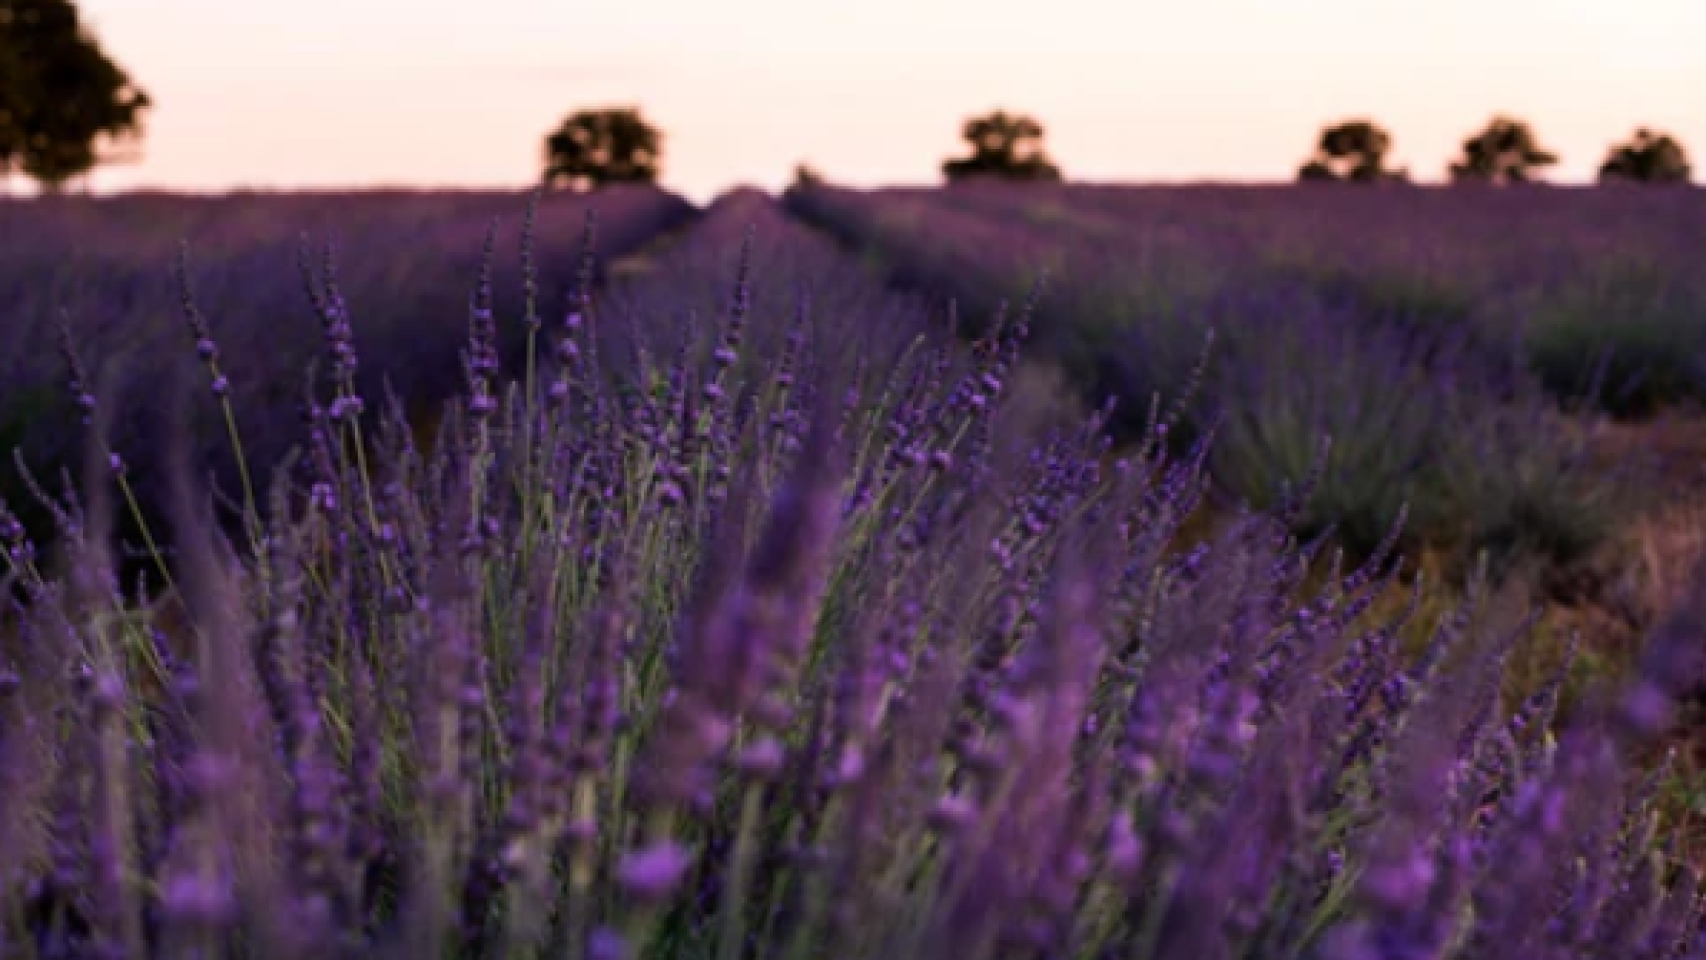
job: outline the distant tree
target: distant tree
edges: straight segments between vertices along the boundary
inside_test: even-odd
[[[1602,182],[1620,180],[1650,183],[1681,183],[1690,180],[1691,167],[1682,144],[1670,135],[1659,133],[1644,127],[1637,130],[1629,141],[1613,147],[1599,170],[1599,178]]]
[[[796,165],[792,187],[797,189],[820,185],[826,182],[822,174],[809,165],[802,162]]]
[[[548,188],[563,187],[580,190],[612,183],[637,182],[656,182],[660,169],[663,134],[644,119],[636,107],[581,110],[568,116],[557,129],[546,137],[544,182]]]
[[[116,142],[141,138],[141,116],[151,105],[150,99],[104,52],[83,26],[70,0],[0,0],[0,181],[16,170],[36,180],[49,192],[59,191],[65,183],[101,164],[129,159],[123,155],[103,154],[96,147],[103,137]]]
[[[1314,154],[1299,170],[1298,179],[1305,181],[1336,181],[1375,182],[1407,179],[1403,171],[1389,170],[1385,164],[1391,147],[1391,136],[1372,121],[1359,119],[1346,121],[1327,128],[1322,132]]]
[[[1464,142],[1462,158],[1450,166],[1450,174],[1453,181],[1466,182],[1521,183],[1535,180],[1538,169],[1556,164],[1559,157],[1539,145],[1536,135],[1526,122],[1503,115],[1494,117],[1482,131]]]
[[[962,136],[971,146],[973,153],[968,157],[947,160],[941,167],[950,182],[977,176],[991,176],[1016,180],[1059,181],[1062,173],[1047,156],[1042,145],[1044,130],[1040,123],[1031,117],[998,110],[990,114],[969,119],[963,125]]]

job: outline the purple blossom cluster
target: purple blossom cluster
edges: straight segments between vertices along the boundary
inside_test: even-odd
[[[66,563],[47,571],[9,511],[0,508],[11,641],[0,664],[0,954],[9,957],[501,958],[1392,958],[1706,958],[1700,879],[1654,811],[1664,774],[1630,760],[1670,722],[1670,703],[1699,671],[1704,590],[1652,637],[1645,666],[1629,688],[1599,690],[1564,724],[1554,718],[1570,657],[1521,703],[1501,702],[1505,664],[1532,620],[1473,587],[1412,656],[1398,642],[1423,604],[1382,616],[1372,601],[1404,576],[1401,514],[1360,564],[1289,532],[1324,481],[1319,460],[1271,511],[1246,510],[1200,543],[1183,530],[1205,500],[1212,433],[1175,453],[1176,411],[1157,407],[1130,450],[1113,455],[1108,406],[1085,416],[1028,378],[1021,362],[1047,291],[1000,306],[970,344],[755,192],[724,197],[639,276],[593,284],[597,221],[590,221],[562,314],[541,312],[533,207],[522,230],[522,305],[503,310],[488,264],[473,273],[462,396],[424,440],[399,397],[369,396],[351,368],[373,353],[323,270],[310,278],[326,358],[299,446],[234,536],[224,533],[194,468],[192,437],[168,433],[172,536],[157,596],[138,607],[116,579],[111,534],[127,488],[108,463],[106,406],[94,404],[84,484],[51,503]],[[224,362],[223,322],[184,307],[204,363]],[[526,343],[519,372],[491,344],[509,330]]]

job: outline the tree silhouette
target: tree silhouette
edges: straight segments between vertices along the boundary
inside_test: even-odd
[[[557,129],[546,137],[544,182],[547,187],[564,186],[576,190],[623,182],[655,182],[659,174],[663,134],[644,120],[637,108],[623,107],[579,111],[568,116]]]
[[[1451,179],[1458,182],[1481,181],[1496,183],[1520,183],[1533,181],[1538,168],[1557,164],[1558,156],[1540,146],[1534,133],[1526,122],[1503,115],[1494,117],[1482,131],[1464,142],[1462,159],[1450,166]]]
[[[1391,137],[1386,131],[1368,119],[1347,120],[1322,131],[1314,155],[1299,170],[1298,179],[1305,181],[1336,181],[1375,182],[1407,179],[1406,172],[1387,169],[1385,165],[1391,146]]]
[[[1691,167],[1682,144],[1671,136],[1643,127],[1637,130],[1629,141],[1613,147],[1599,170],[1599,179],[1603,182],[1621,180],[1649,183],[1684,183],[1690,179]]]
[[[820,185],[826,182],[824,176],[812,166],[803,162],[796,165],[794,173],[793,188],[807,188]]]
[[[99,153],[96,143],[103,137],[118,142],[140,138],[142,114],[152,102],[105,53],[82,26],[76,8],[67,0],[0,0],[0,180],[17,170],[38,181],[47,192],[58,191],[69,180],[90,171],[97,165],[127,158]]]
[[[1061,172],[1048,158],[1042,147],[1044,130],[1040,123],[1031,117],[998,110],[990,114],[969,119],[963,125],[962,136],[971,146],[973,153],[968,157],[946,160],[941,167],[949,182],[977,176],[991,176],[1016,180],[1057,181],[1061,179]]]

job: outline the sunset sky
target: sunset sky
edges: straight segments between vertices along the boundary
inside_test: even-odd
[[[958,128],[968,114],[998,107],[1031,112],[1045,123],[1049,148],[1070,177],[1099,180],[1289,179],[1325,121],[1368,115],[1393,132],[1398,163],[1436,180],[1464,137],[1499,110],[1525,117],[1563,161],[1552,180],[1588,180],[1611,143],[1644,123],[1674,132],[1706,167],[1706,0],[1168,0],[869,0],[835,3],[794,0],[476,0],[83,0],[78,4],[111,55],[155,98],[141,163],[98,173],[96,189],[367,186],[520,186],[537,175],[542,136],[573,108],[636,104],[666,133],[664,183],[700,202],[736,182],[779,188],[802,160],[839,182],[866,185],[936,182],[941,159],[959,151]]]

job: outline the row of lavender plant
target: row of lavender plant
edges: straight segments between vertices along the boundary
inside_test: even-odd
[[[1341,543],[1362,556],[1374,547],[1406,504],[1411,514],[1406,547],[1428,546],[1464,560],[1489,550],[1502,568],[1567,565],[1588,556],[1607,536],[1619,513],[1623,476],[1602,477],[1589,470],[1584,443],[1520,370],[1489,362],[1473,341],[1447,328],[1374,313],[1295,282],[1254,278],[1248,268],[1268,246],[1260,233],[1215,227],[1233,214],[1221,209],[1202,226],[1185,222],[1175,204],[1122,233],[1106,215],[1025,221],[1023,210],[1046,211],[1060,189],[1041,188],[1029,202],[1022,188],[984,185],[936,191],[855,191],[819,186],[790,193],[792,207],[906,266],[900,280],[952,291],[1007,290],[1038,269],[1056,276],[1035,357],[1061,364],[1091,398],[1117,394],[1127,415],[1114,424],[1126,438],[1141,434],[1147,398],[1182,390],[1212,337],[1204,402],[1174,441],[1182,451],[1215,416],[1221,418],[1211,471],[1218,486],[1236,498],[1270,510],[1281,487],[1302,480],[1324,435],[1333,441],[1332,461],[1319,500],[1301,515],[1299,532],[1308,537],[1335,523]]]
[[[1148,238],[1146,257],[1179,272],[1213,266],[1223,284],[1245,288],[1278,282],[1300,283],[1343,308],[1416,325],[1453,327],[1488,359],[1514,371],[1533,370],[1552,394],[1570,407],[1587,403],[1619,416],[1644,417],[1667,405],[1706,399],[1706,292],[1694,267],[1706,246],[1706,191],[1529,188],[1509,190],[1397,188],[1369,190],[1313,186],[1283,189],[1240,187],[1145,188],[1084,184],[1037,184],[1015,190],[998,183],[972,183],[928,194],[931,201],[959,211]]]
[[[1625,763],[1625,751],[1663,727],[1672,686],[1645,681],[1554,735],[1559,675],[1510,713],[1497,702],[1498,677],[1526,622],[1473,591],[1413,661],[1396,650],[1398,621],[1371,619],[1369,600],[1401,574],[1391,543],[1354,571],[1286,534],[1309,483],[1274,515],[1247,514],[1202,546],[1180,553],[1171,542],[1202,497],[1207,440],[1183,460],[1165,454],[1180,408],[1157,409],[1139,449],[1106,467],[1105,412],[1075,421],[1046,415],[1012,387],[1036,303],[1007,311],[968,353],[945,337],[870,322],[878,290],[748,197],[711,212],[703,240],[722,242],[734,216],[765,228],[729,266],[696,256],[689,236],[666,281],[694,289],[700,267],[733,276],[733,290],[681,318],[652,316],[645,297],[590,299],[584,269],[567,317],[547,325],[537,311],[530,217],[523,241],[525,368],[502,377],[489,270],[481,270],[469,325],[467,392],[426,454],[392,403],[365,417],[349,362],[361,339],[333,336],[330,382],[294,472],[280,474],[257,542],[222,539],[187,469],[176,473],[181,638],[163,638],[157,611],[129,611],[110,574],[114,490],[97,444],[80,497],[57,508],[71,563],[57,579],[39,569],[17,524],[2,527],[23,644],[0,692],[0,953],[24,957],[621,957],[1672,958],[1704,957],[1697,871],[1668,857],[1651,815],[1655,780]],[[1701,614],[1691,609],[1656,641],[1646,675],[1672,684],[1688,674]],[[652,319],[681,332],[671,351],[648,347]],[[1330,566],[1324,590],[1301,589],[1309,567]]]
[[[365,395],[379,397],[387,381],[423,414],[432,412],[457,389],[460,326],[441,321],[443,301],[460,295],[478,266],[481,236],[491,216],[513,214],[526,197],[520,193],[422,194],[381,192],[294,196],[51,198],[38,206],[13,201],[1,213],[10,228],[0,239],[0,325],[8,345],[0,354],[0,447],[7,459],[0,494],[44,523],[10,465],[17,447],[51,482],[59,466],[78,463],[77,423],[87,415],[79,394],[99,392],[105,376],[124,384],[133,400],[114,414],[113,439],[123,450],[133,484],[151,511],[164,502],[156,453],[165,446],[155,426],[170,419],[176,385],[195,381],[196,356],[182,349],[184,296],[193,293],[198,312],[221,330],[219,365],[242,416],[243,451],[262,483],[297,435],[305,369],[325,331],[357,317],[370,350],[356,377]],[[572,275],[580,220],[591,202],[599,203],[608,252],[626,254],[694,213],[684,200],[648,187],[631,187],[585,196],[554,194],[543,201],[551,216],[538,242],[540,259],[555,275]],[[242,482],[229,452],[232,426],[222,408],[195,403],[191,409],[198,471],[214,470],[226,495],[240,500]],[[342,264],[339,302],[313,302],[304,295],[303,269],[319,270],[337,247],[371,252]],[[66,325],[80,347],[83,386],[66,394],[59,354]],[[505,310],[520,309],[513,281],[503,287]],[[567,290],[555,286],[540,295],[559,304]],[[519,359],[520,338],[505,343],[509,359]]]

